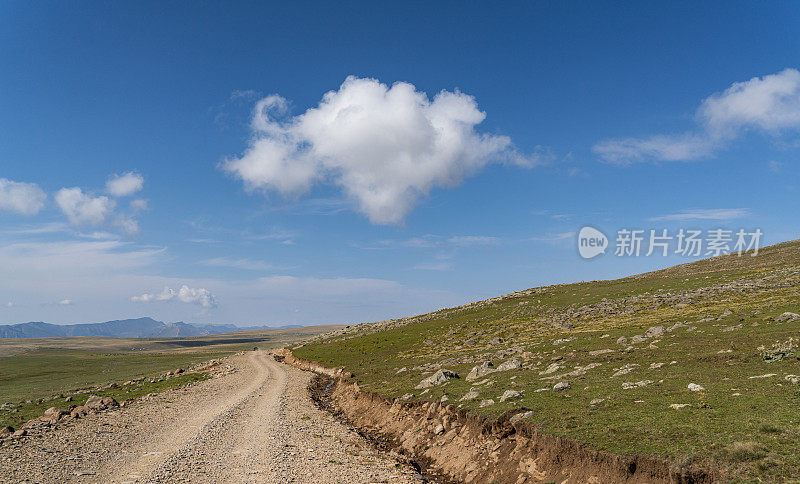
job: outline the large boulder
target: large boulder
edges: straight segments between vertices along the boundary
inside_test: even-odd
[[[422,380],[414,389],[422,389],[440,385],[454,378],[459,378],[459,375],[454,372],[446,369],[440,369],[431,376],[427,378]]]

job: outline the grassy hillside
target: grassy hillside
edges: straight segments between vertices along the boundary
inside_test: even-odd
[[[547,433],[569,436],[598,448],[623,453],[641,453],[672,457],[679,465],[702,461],[723,467],[738,479],[800,480],[800,377],[800,355],[795,348],[800,342],[800,319],[779,318],[785,312],[800,313],[800,240],[764,248],[757,257],[725,256],[613,281],[597,281],[535,288],[484,301],[411,318],[354,326],[295,350],[298,356],[349,369],[364,388],[392,397],[450,401],[481,415],[494,416],[516,406],[531,409],[526,419]],[[421,390],[414,387],[441,368],[458,373],[459,377]],[[467,382],[470,369],[489,360],[495,370]],[[500,402],[501,396],[510,389],[522,395]],[[687,389],[691,383],[704,387],[703,392]],[[562,381],[569,389],[553,390]],[[497,370],[505,362],[510,369]]]

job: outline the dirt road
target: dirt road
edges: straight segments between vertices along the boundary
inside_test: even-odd
[[[305,390],[311,375],[276,362],[262,351],[231,357],[228,362],[237,369],[234,373],[198,383],[187,389],[168,391],[122,409],[105,412],[63,425],[56,429],[24,440],[15,446],[0,449],[0,482],[221,482],[314,483],[419,482],[408,469],[398,467],[393,459],[372,449],[365,440],[312,403]]]

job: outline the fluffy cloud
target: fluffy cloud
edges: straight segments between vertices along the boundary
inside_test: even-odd
[[[4,178],[0,178],[0,210],[8,210],[23,215],[31,216],[37,214],[43,207],[47,196],[43,190],[37,185],[33,183],[16,182]]]
[[[106,191],[111,195],[115,197],[120,197],[129,196],[139,191],[143,188],[144,178],[139,174],[132,172],[128,172],[121,175],[114,175],[110,177],[106,184]]]
[[[222,164],[224,170],[243,181],[248,190],[274,191],[286,196],[298,196],[307,193],[315,183],[331,182],[337,185],[374,224],[399,224],[410,213],[420,198],[436,187],[453,187],[491,162],[502,162],[531,167],[538,160],[534,157],[525,157],[516,152],[509,137],[478,133],[475,128],[486,118],[473,97],[459,92],[442,91],[431,100],[411,84],[399,82],[389,86],[374,79],[348,77],[338,90],[326,93],[318,105],[297,116],[286,118],[287,101],[276,94],[257,102],[251,125],[253,137],[248,148],[241,157],[229,159]]]
[[[607,162],[625,163],[648,160],[663,161],[685,161],[708,157],[747,130],[756,130],[772,135],[778,135],[787,131],[796,131],[800,129],[800,72],[795,69],[786,69],[778,73],[735,83],[723,92],[715,94],[705,99],[697,110],[696,117],[699,127],[698,131],[676,135],[658,135],[649,137],[608,140],[595,145],[592,150]]]
[[[93,197],[84,193],[81,189],[77,187],[71,188],[64,188],[58,191],[55,196],[55,201],[70,223],[74,225],[100,225],[104,223],[113,212],[115,206],[115,202],[106,196]]]
[[[72,305],[73,303],[71,299],[63,299],[58,302],[58,305],[65,306]]]
[[[117,227],[127,234],[132,235],[139,232],[139,226],[135,216],[148,209],[148,201],[143,199],[136,199],[131,201],[127,211],[116,211],[117,203],[115,199],[107,196],[93,196],[84,192],[78,187],[63,188],[56,193],[55,198],[57,204],[68,220],[70,224],[77,226],[87,226],[109,225]],[[131,195],[142,189],[144,180],[142,176],[132,172],[119,175],[113,175],[106,184],[106,191],[113,197],[122,197]]]
[[[149,293],[145,293],[139,296],[135,296],[130,298],[132,302],[147,302],[176,300],[185,303],[192,304],[196,304],[206,309],[216,307],[217,303],[210,291],[204,288],[192,288],[186,285],[182,285],[177,291],[166,286],[161,292],[157,294]]]

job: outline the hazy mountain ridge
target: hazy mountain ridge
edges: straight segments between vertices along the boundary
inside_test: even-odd
[[[100,337],[124,337],[137,338],[160,337],[178,337],[195,336],[222,333],[245,329],[233,325],[193,324],[181,322],[166,323],[147,317],[134,319],[116,320],[99,323],[88,323],[64,325],[58,325],[42,322],[32,322],[10,325],[0,325],[0,338],[30,338],[83,336]]]

